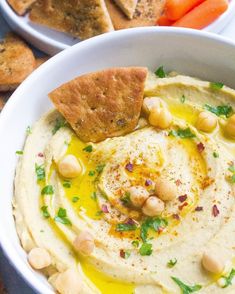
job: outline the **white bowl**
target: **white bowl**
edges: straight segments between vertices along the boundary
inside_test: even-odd
[[[23,17],[17,15],[11,8],[8,4],[6,0],[0,0],[0,9],[5,19],[13,30],[24,37],[27,41],[39,49],[51,55],[53,55],[79,42],[79,39],[74,38],[66,34],[52,30],[42,26],[30,22],[27,16]],[[204,31],[216,33],[220,33],[232,19],[235,13],[235,0],[230,0],[229,9],[215,21],[210,25],[205,28],[204,27]]]
[[[25,253],[21,247],[16,233],[12,211],[11,201],[13,193],[13,184],[17,159],[16,150],[21,150],[24,144],[26,127],[33,123],[52,106],[46,94],[61,84],[81,74],[109,67],[120,66],[146,66],[153,70],[162,65],[168,70],[175,70],[190,75],[213,81],[220,81],[231,87],[235,88],[235,63],[233,62],[235,54],[235,43],[213,34],[205,33],[199,31],[173,28],[163,28],[151,27],[145,28],[125,30],[99,36],[83,42],[60,53],[48,61],[27,78],[12,96],[0,116],[0,135],[1,139],[0,150],[0,243],[6,255],[17,270],[32,287],[40,293],[46,294],[53,293],[45,278],[31,269],[28,265]]]

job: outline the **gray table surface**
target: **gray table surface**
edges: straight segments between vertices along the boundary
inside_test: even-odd
[[[0,250],[0,277],[2,278],[3,282],[8,294],[35,294],[35,292],[28,287],[21,277],[19,277],[15,270],[9,263],[2,253],[1,248]],[[3,19],[1,15],[0,16],[0,38],[2,38],[10,29],[6,23]],[[37,55],[40,55],[40,52],[37,51]]]

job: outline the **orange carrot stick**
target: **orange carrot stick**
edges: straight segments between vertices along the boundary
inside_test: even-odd
[[[228,1],[226,0],[207,0],[201,4],[193,9],[180,19],[173,24],[172,26],[180,27],[184,27],[196,29],[201,29],[205,27],[211,23],[227,10],[228,6]]]
[[[163,15],[161,15],[157,21],[157,24],[160,26],[170,26],[174,23],[171,19],[170,21],[164,13]]]
[[[206,0],[167,0],[165,6],[165,13],[168,19],[176,21],[177,20],[184,16],[186,13],[198,5],[205,1]],[[217,0],[215,0],[216,3]]]

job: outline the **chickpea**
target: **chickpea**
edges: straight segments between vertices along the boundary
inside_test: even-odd
[[[74,178],[78,176],[82,172],[82,168],[77,159],[74,155],[66,155],[63,159],[59,161],[58,166],[59,173],[64,177],[69,178]]]
[[[174,182],[171,181],[166,179],[160,178],[158,178],[155,183],[156,184],[155,188],[155,192],[158,198],[159,198],[163,201],[169,201],[175,199],[177,195],[177,188]]]
[[[157,127],[161,129],[165,129],[169,127],[171,125],[172,121],[172,116],[169,110],[165,107],[163,108],[159,108],[157,109],[153,108],[150,112],[149,119],[149,123],[153,126]]]
[[[126,191],[129,192],[130,196],[131,203],[136,207],[139,208],[143,206],[144,202],[148,199],[149,195],[148,191],[143,187],[141,186],[132,186]]]
[[[199,114],[196,124],[197,129],[204,132],[212,132],[215,128],[217,124],[217,120],[216,116],[209,112],[204,111]]]
[[[142,108],[145,113],[148,114],[154,109],[158,109],[162,107],[166,107],[166,103],[160,98],[156,97],[146,97],[143,102],[143,104]]]
[[[95,246],[94,242],[94,238],[90,233],[86,231],[82,231],[75,239],[73,243],[74,247],[80,252],[85,255],[91,255],[91,254],[93,251]]]
[[[207,251],[205,252],[204,253],[202,259],[202,264],[205,269],[210,272],[216,274],[218,274],[222,272],[225,266],[225,262],[224,261],[221,257],[219,253],[220,252]]]
[[[150,196],[146,201],[142,209],[142,212],[146,215],[151,217],[159,215],[164,211],[165,207],[165,205],[163,201],[158,198],[154,196]]]
[[[72,269],[69,269],[64,272],[59,274],[58,275],[55,281],[55,287],[57,291],[61,294],[77,294],[82,293],[82,280],[77,271]]]
[[[231,137],[235,138],[235,114],[233,114],[227,121],[227,122],[224,128],[226,134]]]
[[[46,250],[43,248],[36,247],[31,250],[28,255],[28,261],[31,266],[35,269],[38,270],[48,267],[51,263],[51,257],[47,250]]]

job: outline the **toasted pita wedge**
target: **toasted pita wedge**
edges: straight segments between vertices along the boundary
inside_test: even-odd
[[[138,0],[114,0],[116,3],[122,10],[126,16],[130,19],[134,18],[133,17],[133,15],[135,11]]]
[[[113,68],[81,76],[63,85],[49,94],[49,96],[55,106],[70,124],[76,133],[83,141],[90,142],[98,142],[110,137],[123,135],[131,131],[136,127],[140,113],[143,100],[144,86],[147,75],[147,69],[140,67],[131,67],[127,68]]]
[[[7,0],[7,1],[14,11],[19,15],[24,15],[30,8],[35,1],[36,3],[36,0]]]
[[[82,39],[86,39],[96,35],[111,31],[113,30],[113,25],[106,7],[104,0],[50,0],[50,2],[47,0],[39,0],[33,7],[30,14],[30,19],[34,22],[54,29],[60,31],[70,34],[74,36]]]
[[[107,7],[113,23],[113,25],[116,30],[143,26],[152,26],[156,25],[156,22],[161,15],[163,11],[165,3],[165,0],[139,0],[139,1],[136,7],[135,12],[132,19],[131,20],[127,19],[123,13],[118,8],[112,0],[105,0],[106,4]]]
[[[13,90],[33,71],[35,67],[35,58],[31,49],[27,45],[27,44],[14,34],[9,34],[1,44],[0,42],[0,91],[6,91]]]

